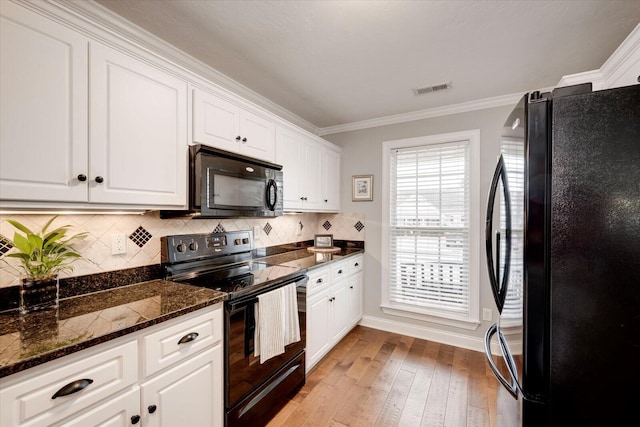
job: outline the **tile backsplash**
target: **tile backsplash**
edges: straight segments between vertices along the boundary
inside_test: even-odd
[[[333,234],[334,239],[365,241],[365,220],[363,214],[322,214],[310,213],[288,214],[275,218],[197,219],[160,219],[157,212],[150,212],[142,215],[113,215],[105,214],[61,215],[53,222],[52,227],[70,224],[69,235],[81,232],[88,232],[87,238],[72,245],[84,258],[73,262],[74,271],[66,276],[75,276],[156,264],[160,263],[160,237],[175,234],[206,233],[220,231],[253,230],[255,226],[261,231],[254,235],[254,247],[259,248],[313,239],[315,234]],[[15,228],[5,221],[7,218],[16,219],[32,230],[40,229],[53,215],[0,215],[0,288],[19,284],[21,272],[15,267],[19,261],[6,255],[14,250],[6,240],[13,239]],[[126,254],[112,255],[112,235],[124,234],[126,238]]]

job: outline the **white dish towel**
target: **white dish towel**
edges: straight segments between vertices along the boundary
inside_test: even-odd
[[[296,288],[295,282],[275,290],[259,295],[258,300],[254,307],[256,325],[254,335],[254,357],[260,356],[260,364],[275,356],[284,353],[286,345],[301,340],[298,318],[298,312]]]

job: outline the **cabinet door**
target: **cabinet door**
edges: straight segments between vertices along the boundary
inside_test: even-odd
[[[348,311],[349,307],[347,299],[347,280],[342,280],[332,285],[332,297],[329,316],[330,322],[330,339],[333,344],[337,343],[346,333],[348,329],[349,315]]]
[[[145,427],[178,426],[221,427],[223,423],[224,408],[222,392],[223,371],[222,354],[222,345],[219,341],[215,346],[169,369],[141,385],[142,393],[142,417],[146,422]]]
[[[304,210],[321,211],[324,204],[322,198],[322,159],[322,147],[310,140],[305,140],[303,147],[302,163],[303,167],[300,179],[302,183],[302,194],[304,198],[303,206]]]
[[[323,182],[323,210],[332,211],[339,211],[340,205],[340,163],[341,157],[340,153],[324,148],[323,172],[322,176]]]
[[[348,315],[347,316],[349,328],[353,327],[359,322],[362,317],[362,296],[363,274],[360,272],[349,277],[346,290],[347,292]]]
[[[267,119],[245,110],[240,110],[240,134],[241,138],[240,147],[240,154],[272,162],[275,160],[275,127],[274,123]]]
[[[330,343],[330,323],[329,319],[330,313],[330,289],[319,293],[307,300],[307,321],[306,364],[306,370],[309,371],[320,359],[325,354],[329,347]]]
[[[302,135],[298,133],[282,127],[278,127],[276,138],[276,163],[283,166],[284,210],[300,210],[302,206],[302,201],[301,184],[303,180],[301,174],[303,170],[301,150],[302,139]]]
[[[81,182],[76,177],[87,174],[87,93],[88,39],[69,29],[9,1],[0,1],[0,200],[56,201],[87,202],[87,182]]]
[[[90,201],[100,203],[119,203],[161,206],[186,206],[187,148],[186,114],[187,110],[186,92],[188,87],[185,82],[157,68],[108,47],[92,42],[90,46],[90,174]]]
[[[65,421],[55,425],[55,427],[84,427],[88,426],[103,427],[128,427],[132,425],[132,417],[140,416],[140,392],[138,386],[125,393],[119,394],[114,398],[108,400],[104,403],[70,420]]]
[[[207,145],[232,152],[238,152],[241,138],[239,133],[240,119],[239,108],[235,105],[225,100],[207,92],[197,89],[193,89],[193,142]]]

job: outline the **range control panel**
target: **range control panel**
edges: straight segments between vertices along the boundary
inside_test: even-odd
[[[194,234],[176,235],[161,237],[161,254],[163,263],[171,263],[215,257],[251,251],[253,248],[253,236],[251,231],[247,230],[230,232],[203,234]]]

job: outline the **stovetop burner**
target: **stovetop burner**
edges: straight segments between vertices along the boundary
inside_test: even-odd
[[[291,281],[305,274],[306,270],[296,266],[275,264],[252,260],[251,250],[253,245],[252,231],[239,231],[235,232],[170,236],[162,237],[162,259],[166,278],[174,281],[221,291],[227,293],[229,300],[256,293],[282,283]]]

